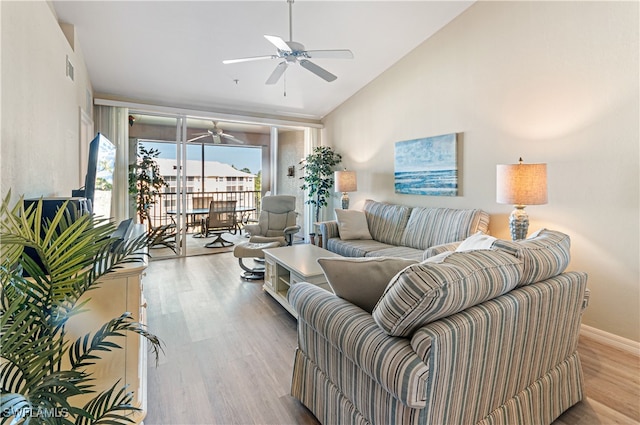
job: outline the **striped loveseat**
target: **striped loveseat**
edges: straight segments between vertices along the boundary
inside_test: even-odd
[[[439,247],[460,241],[477,232],[488,233],[489,214],[479,209],[465,209],[413,207],[370,200],[366,200],[363,209],[371,239],[346,239],[340,235],[339,226],[336,220],[320,222],[319,226],[324,246],[328,250],[347,257],[369,257],[376,256],[397,257],[421,260],[438,252]]]
[[[405,268],[393,276],[373,310],[368,312],[348,301],[309,283],[297,283],[288,292],[289,301],[298,313],[298,346],[295,356],[291,393],[313,412],[322,424],[533,424],[548,424],[583,397],[582,372],[577,350],[577,342],[582,313],[587,303],[587,274],[565,270],[569,262],[569,237],[559,232],[543,230],[529,239],[517,242],[493,240],[489,248],[460,252],[446,252]],[[364,281],[354,281],[352,285],[369,285]],[[352,262],[358,259],[337,259]]]

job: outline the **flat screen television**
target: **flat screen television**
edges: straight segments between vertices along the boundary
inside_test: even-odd
[[[82,215],[90,213],[87,200],[83,197],[45,197],[39,198],[24,199],[24,206],[25,210],[30,207],[35,208],[37,203],[42,202],[42,208],[41,217],[42,223],[50,223],[54,218],[60,208],[64,205],[68,214],[70,219],[74,221]],[[25,247],[24,251],[42,270],[46,270],[43,262],[35,249],[30,247]],[[41,228],[41,238],[44,238],[45,234],[44,225]],[[29,274],[25,272],[25,277]]]
[[[73,196],[80,196],[87,199],[92,213],[99,216],[111,217],[111,203],[115,165],[116,149],[115,145],[99,132],[90,143],[89,148],[88,164],[84,189],[73,191]]]

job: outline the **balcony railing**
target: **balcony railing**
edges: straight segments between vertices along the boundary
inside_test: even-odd
[[[226,200],[235,200],[237,210],[243,211],[242,216],[238,215],[238,219],[242,218],[244,222],[257,220],[260,209],[261,194],[260,191],[226,191],[224,192],[189,192],[185,194],[186,198],[187,229],[201,225],[198,216],[207,214],[195,214],[194,210],[208,209],[211,201]],[[175,192],[161,193],[156,199],[156,202],[149,211],[150,224],[154,227],[166,224],[172,223],[178,210],[179,194]]]

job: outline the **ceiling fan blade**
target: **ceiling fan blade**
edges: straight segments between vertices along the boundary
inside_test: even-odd
[[[337,79],[337,77],[321,67],[308,60],[304,59],[299,62],[301,66],[328,82],[331,82]]]
[[[345,59],[353,59],[354,57],[353,53],[347,49],[338,49],[336,50],[310,50],[306,51],[308,57],[313,58],[324,58]]]
[[[186,141],[189,142],[193,142],[204,138],[210,136],[210,133],[205,133],[207,134],[203,134],[188,140]]]
[[[279,49],[279,50],[287,52],[292,52],[292,51],[288,44],[280,37],[276,36],[264,35],[265,38]]]
[[[243,58],[232,59],[226,60],[222,60],[223,64],[231,64],[245,62],[261,60],[278,58],[277,57],[276,55],[266,55],[264,56],[249,57]]]
[[[223,133],[221,136],[230,140],[237,143],[245,144],[246,142],[237,138],[234,136],[229,134]]]
[[[268,79],[267,78],[266,84],[271,85],[277,83],[277,82],[283,74],[287,68],[289,64],[285,61],[281,61],[276,67]]]

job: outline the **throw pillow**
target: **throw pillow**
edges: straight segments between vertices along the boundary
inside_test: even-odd
[[[336,258],[319,258],[318,262],[335,294],[370,313],[380,298],[390,280],[399,272],[409,266],[416,263],[416,261],[407,259],[388,257],[361,257],[357,258],[343,257]]]
[[[417,329],[428,323],[461,311],[467,308],[506,293],[517,285],[521,277],[522,263],[515,257],[500,250],[478,250],[465,252],[451,253],[440,263],[427,261],[407,267],[395,276],[389,283],[385,291],[372,312],[372,316],[381,329],[390,335],[405,337],[412,335]]]
[[[369,231],[365,213],[362,211],[353,210],[335,209],[336,220],[338,224],[340,239],[344,240],[365,239],[373,239]]]
[[[523,286],[550,278],[560,274],[567,268],[570,261],[570,237],[563,233],[556,231],[546,229],[542,229],[532,234],[528,239],[513,241],[501,240],[497,240],[493,243],[493,247],[504,251],[519,258],[523,263],[523,271],[520,282],[517,286]]]
[[[491,249],[493,245],[497,238],[487,235],[479,231],[471,236],[465,239],[455,250],[457,252],[461,252],[484,249]]]

